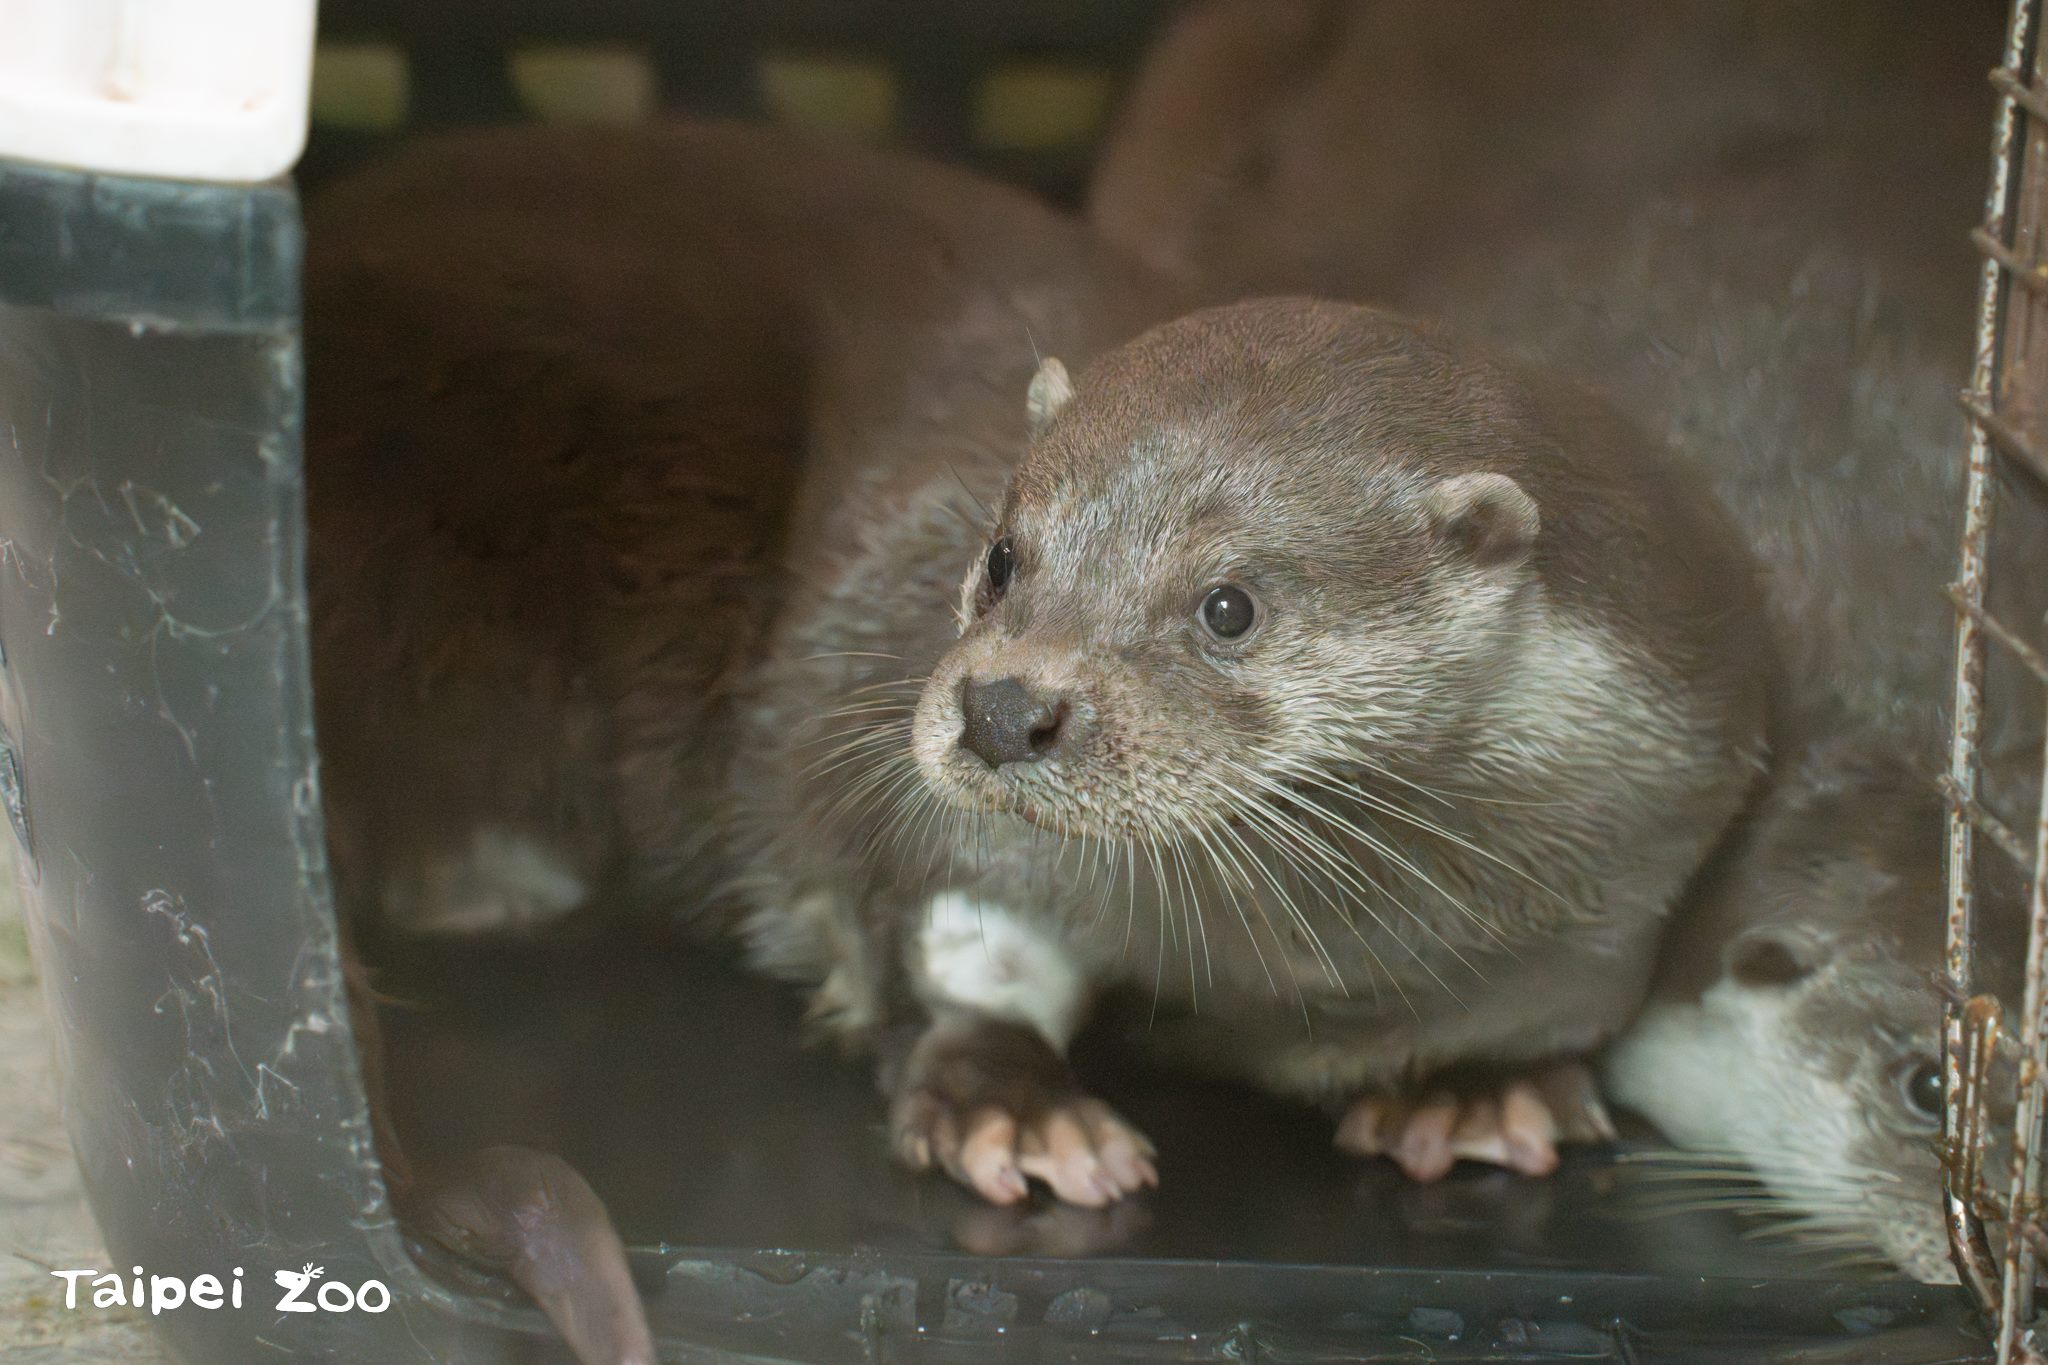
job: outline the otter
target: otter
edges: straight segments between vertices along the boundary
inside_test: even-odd
[[[306,273],[308,564],[316,708],[328,844],[349,963],[351,1013],[385,1180],[407,1224],[468,1258],[505,1271],[546,1310],[580,1360],[652,1360],[652,1342],[617,1232],[596,1192],[558,1156],[495,1146],[442,1165],[410,1162],[391,1121],[371,967],[414,935],[598,931],[635,916],[721,935],[719,839],[733,677],[751,660],[778,596],[773,560],[807,446],[843,429],[932,427],[936,441],[973,439],[949,409],[974,397],[991,346],[1007,359],[1035,338],[1070,349],[1164,311],[1142,271],[1120,269],[1076,224],[1023,195],[956,172],[751,129],[690,125],[616,132],[521,129],[422,138],[330,186],[309,203]]]
[[[1770,1214],[1762,1230],[1842,1257],[1888,1263],[1924,1282],[1955,1282],[1942,1209],[1941,994],[1944,803],[1924,774],[1887,748],[1836,737],[1810,746],[1778,781],[1685,913],[1676,917],[1646,1010],[1601,1059],[1601,1080],[1612,1099],[1650,1117],[1685,1153],[1646,1161],[1646,1175],[1680,1182],[1684,1197]],[[1984,986],[2014,999],[2023,947],[2018,914],[1988,914]],[[2000,1137],[1987,1154],[1986,1177],[1995,1190],[2006,1182],[2015,1090],[2010,1057],[2000,1055],[1993,1081],[1992,1124]],[[1984,905],[2010,908],[2024,892],[2016,864],[1988,855],[1982,862]],[[1743,1172],[1753,1170],[1765,1194],[1744,1197]]]
[[[903,443],[882,431],[862,447],[865,496],[813,500],[792,541],[810,561],[759,665],[735,774],[753,846],[745,878],[756,961],[820,985],[819,1023],[842,1036],[882,1036],[896,1150],[913,1166],[938,1165],[998,1204],[1022,1199],[1033,1176],[1067,1202],[1099,1206],[1153,1182],[1157,1169],[1147,1141],[1080,1087],[1060,1056],[1098,997],[1120,985],[1147,993],[1156,1012],[1146,1036],[1172,1055],[1300,1096],[1381,1115],[1440,1072],[1481,1059],[1504,1069],[1497,1085],[1402,1109],[1388,1132],[1418,1175],[1439,1174],[1454,1139],[1524,1170],[1548,1170],[1559,1135],[1600,1126],[1571,1064],[1615,1033],[1640,1004],[1664,914],[1750,791],[1764,760],[1768,653],[1748,562],[1709,498],[1611,411],[1575,387],[1506,366],[1393,314],[1310,299],[1269,299],[1205,310],[1158,326],[1079,369],[1047,358],[1023,389],[1009,441]],[[944,582],[966,568],[950,610]]]
[[[1101,993],[1127,983],[1157,1003],[1161,1044],[1287,1093],[1357,1106],[1346,1134],[1386,1131],[1422,1175],[1462,1142],[1535,1172],[1599,1117],[1578,1065],[1641,1001],[1660,918],[1753,786],[1764,748],[1764,639],[1744,554],[1708,499],[1600,402],[1381,312],[1287,299],[1198,314],[1127,340],[1177,310],[1175,295],[1067,220],[1014,194],[892,158],[808,152],[760,134],[685,128],[624,134],[504,133],[429,143],[328,201],[319,225],[346,247],[322,264],[311,560],[322,737],[338,885],[391,929],[518,927],[619,908],[744,928],[756,965],[812,984],[819,1027],[879,1051],[897,1152],[1009,1203],[1040,1177],[1067,1203],[1101,1205],[1158,1178],[1151,1144],[1078,1087],[1060,1054]],[[1502,1074],[1439,1104],[1437,1075],[1482,1058]],[[1565,974],[1582,990],[1530,989]]]
[[[1167,312],[1148,277],[1097,246],[1080,225],[1026,196],[957,171],[741,127],[687,124],[615,132],[511,129],[423,138],[323,192],[308,211],[309,549],[318,714],[331,846],[342,899],[362,917],[366,935],[536,929],[629,905],[718,932],[720,782],[730,749],[725,709],[776,605],[776,551],[795,505],[824,491],[808,452],[848,426],[971,440],[971,428],[946,415],[979,385],[990,348],[1078,347],[1102,329],[1125,334]]]
[[[1545,5],[1336,5],[1211,3],[1195,9],[1156,49],[1098,175],[1090,212],[1106,234],[1168,263],[1212,294],[1279,285],[1428,309],[1530,359],[1597,385],[1709,480],[1764,565],[1771,618],[1785,667],[1772,786],[1675,922],[1648,1013],[1615,1055],[1619,1090],[1678,1141],[1753,1164],[1792,1225],[1838,1251],[1845,1238],[1922,1276],[1941,1272],[1937,1173],[1922,1104],[1938,1005],[1942,807],[1931,781],[1944,762],[1954,617],[1943,594],[1961,528],[1962,428],[1954,403],[1966,360],[1970,261],[1961,233],[1981,192],[1982,71],[1998,51],[1997,7],[1878,5],[1811,27],[1801,6],[1726,5],[1653,15],[1610,4],[1577,8],[1573,21],[1618,27],[1506,67],[1466,41],[1471,23],[1553,24]],[[1994,604],[2008,622],[2040,620],[2041,512],[2029,489],[2005,488]],[[1986,749],[2039,754],[2033,715],[1999,709],[1986,730]],[[1475,230],[1416,238],[1407,206],[1446,203]],[[1987,875],[1982,921],[1993,934],[2015,917],[2017,896]],[[1992,697],[2026,697],[2017,664],[1993,650]],[[1779,980],[1765,980],[1743,946],[1770,927]],[[1847,1198],[1853,1171],[1876,1172],[1889,1193]],[[1408,80],[1419,51],[1435,53],[1427,89]],[[1657,99],[1616,106],[1614,94],[1648,82]],[[1810,1149],[1825,1126],[1840,1150],[1820,1165]],[[1407,45],[1384,42],[1388,24],[1414,31]],[[1351,137],[1298,137],[1302,129],[1350,129]],[[1602,79],[1573,82],[1598,52]]]

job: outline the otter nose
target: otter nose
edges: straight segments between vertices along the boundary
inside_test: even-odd
[[[1011,763],[1036,762],[1050,755],[1060,742],[1069,711],[1064,699],[1040,697],[1014,676],[983,683],[969,678],[962,683],[961,700],[964,724],[959,744],[985,761],[993,769]]]

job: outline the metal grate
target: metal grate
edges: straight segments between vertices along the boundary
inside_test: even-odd
[[[2039,38],[2041,0],[2015,0],[2003,64],[1991,77],[1999,96],[1985,222],[1972,236],[1984,255],[1976,347],[1970,387],[1963,398],[1970,431],[1959,579],[1952,591],[1958,610],[1953,736],[1946,787],[1951,806],[1948,859],[1947,969],[1954,988],[1945,1014],[1944,1125],[1947,1218],[1952,1253],[1963,1281],[1996,1323],[1999,1364],[2048,1361],[2033,1322],[2036,1271],[2048,1241],[2043,1219],[2043,1118],[2048,1110],[2048,847],[2048,781],[2031,841],[1999,820],[1979,798],[1987,645],[2005,650],[2047,687],[2048,660],[1986,609],[1986,592],[1998,479],[2005,472],[2048,483],[2048,254],[2041,237],[2048,224],[2048,72]],[[2006,1007],[1991,994],[1976,994],[1975,837],[1980,834],[2031,874],[2029,927],[2018,1039],[2021,1061],[2010,1181],[2001,1183],[1988,1163],[1993,1062],[2006,1037]],[[1997,1247],[1988,1229],[2004,1229]]]

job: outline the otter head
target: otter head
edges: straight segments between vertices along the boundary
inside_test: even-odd
[[[1790,1239],[1830,1253],[1881,1259],[1924,1281],[1954,1281],[1941,1210],[1941,997],[1936,984],[1943,962],[1945,809],[1928,778],[1912,770],[1886,741],[1858,739],[1817,744],[1781,779],[1669,941],[1659,998],[1609,1057],[1608,1076],[1617,1099],[1643,1112],[1679,1144],[1752,1171],[1768,1193],[1758,1205]],[[2007,932],[2017,924],[2018,878],[1993,866],[2004,855],[1986,849],[1981,909],[1987,928]],[[2015,1078],[2008,1059],[1992,1078],[1994,1141],[1987,1172],[1995,1189],[2004,1187]]]
[[[1269,301],[1201,312],[1160,328],[1103,357],[1074,382],[1056,360],[1042,365],[1026,398],[1033,439],[961,590],[961,635],[925,684],[914,727],[914,755],[930,787],[962,808],[1008,812],[1058,834],[1165,838],[1246,817],[1248,806],[1286,790],[1335,785],[1362,771],[1394,769],[1451,741],[1483,688],[1497,684],[1537,579],[1538,504],[1512,471],[1538,439],[1521,418],[1518,389],[1495,371],[1459,359],[1409,324],[1364,309],[1301,301]]]

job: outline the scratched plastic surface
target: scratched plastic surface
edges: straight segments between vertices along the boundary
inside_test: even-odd
[[[288,191],[201,189],[0,165],[0,722],[9,823],[28,848],[26,912],[55,1028],[70,1133],[114,1264],[187,1277],[246,1268],[247,1308],[166,1313],[157,1325],[185,1359],[215,1362],[326,1354],[345,1360],[432,1360],[461,1323],[412,1268],[382,1207],[344,1012],[326,885],[309,701],[298,537],[301,525],[296,201]],[[403,1305],[382,1315],[276,1315],[270,1272],[311,1260],[345,1283],[384,1278]]]
[[[382,1278],[397,1299],[390,1312],[283,1316],[257,1291],[246,1309],[167,1313],[156,1324],[183,1359],[211,1364],[286,1358],[384,1362],[560,1359],[538,1316],[496,1283],[409,1247],[383,1204],[342,997],[322,848],[302,597],[296,203],[288,192],[199,190],[0,166],[0,808],[30,853],[29,919],[60,1048],[72,1134],[114,1262],[187,1277],[244,1266],[253,1289],[308,1260],[345,1283]],[[1099,1079],[1166,1147],[1166,1189],[1111,1216],[981,1210],[941,1181],[907,1179],[882,1162],[878,1104],[857,1068],[795,1048],[789,1000],[702,960],[636,946],[623,954],[511,950],[416,956],[383,985],[421,1007],[392,1011],[395,1103],[423,1150],[514,1139],[558,1149],[586,1170],[631,1238],[656,1327],[673,1359],[912,1360],[1735,1360],[1946,1361],[1979,1351],[1956,1294],[1774,1260],[1718,1221],[1661,1218],[1603,1162],[1579,1162],[1548,1184],[1482,1176],[1421,1190],[1329,1154],[1326,1124],[1240,1093],[1165,1083],[1089,1057]]]

